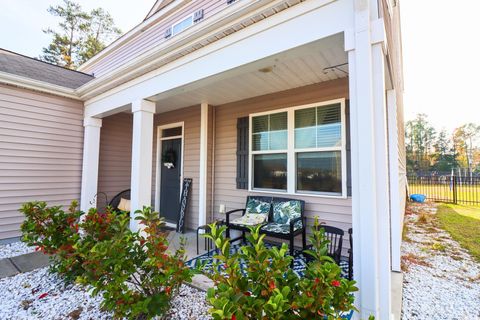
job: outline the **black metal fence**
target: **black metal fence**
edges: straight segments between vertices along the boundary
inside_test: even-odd
[[[443,202],[459,204],[476,205],[480,205],[480,177],[476,176],[458,176],[446,175],[430,176],[408,175],[409,193],[412,194],[422,194],[426,196],[428,200],[439,202]]]

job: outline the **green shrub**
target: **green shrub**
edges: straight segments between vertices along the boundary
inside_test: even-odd
[[[81,213],[77,208],[77,202],[74,201],[67,212],[62,210],[61,206],[47,207],[47,203],[35,201],[23,204],[20,210],[25,216],[25,219],[21,226],[22,236],[22,241],[31,246],[36,246],[36,250],[50,255],[51,262],[51,270],[65,276],[67,280],[74,280],[76,276],[82,273],[82,261],[78,259],[74,246],[80,238],[79,231],[79,220]]]
[[[117,318],[140,319],[149,319],[158,315],[162,315],[169,310],[171,300],[177,293],[182,283],[191,281],[194,272],[185,265],[185,253],[183,240],[179,249],[173,255],[167,252],[168,242],[162,230],[163,222],[158,213],[146,208],[142,211],[138,211],[140,223],[144,226],[143,232],[132,232],[129,228],[130,219],[128,215],[115,212],[108,208],[102,213],[93,208],[80,220],[82,213],[78,209],[75,201],[66,213],[58,206],[50,207],[44,202],[30,202],[24,204],[20,210],[27,217],[21,227],[23,234],[22,240],[28,244],[36,246],[43,252],[50,255],[53,261],[52,270],[62,275],[67,281],[76,280],[81,284],[94,286],[93,294],[103,294],[102,307],[113,312]]]
[[[305,276],[301,278],[294,273],[291,267],[292,257],[286,255],[288,248],[284,243],[281,247],[266,248],[263,240],[266,235],[260,235],[259,228],[252,228],[250,234],[247,238],[249,245],[244,246],[236,253],[230,254],[230,241],[224,235],[226,227],[217,228],[216,224],[211,224],[211,234],[205,236],[213,240],[220,253],[214,256],[215,261],[211,270],[207,274],[215,282],[215,287],[208,290],[207,299],[212,307],[210,311],[214,319],[339,319],[342,313],[354,309],[352,293],[357,290],[354,282],[341,278],[341,271],[331,258],[326,255],[328,242],[325,238],[323,230],[317,231],[313,229],[313,235],[310,240],[314,248],[309,253],[314,257],[313,262],[309,263],[305,272]],[[242,271],[240,267],[241,259],[245,262],[246,268]]]
[[[163,222],[158,213],[153,211],[147,207],[142,211],[138,211],[140,223],[145,226],[143,232],[132,232],[129,228],[129,218],[125,215],[116,216],[113,229],[114,233],[110,239],[98,241],[85,256],[85,274],[78,279],[80,283],[94,285],[94,294],[103,294],[102,306],[106,309],[114,312],[115,317],[133,319],[149,319],[155,316],[164,314],[170,309],[170,301],[177,293],[183,282],[190,282],[193,274],[192,270],[185,266],[185,251],[183,242],[174,255],[167,253],[168,243],[166,236],[161,229]]]

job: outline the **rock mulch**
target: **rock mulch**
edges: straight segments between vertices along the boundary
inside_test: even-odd
[[[28,253],[34,252],[36,248],[27,246],[25,243],[18,241],[19,242],[15,242],[8,244],[4,244],[0,245],[0,259],[8,258]]]
[[[436,218],[436,205],[431,203],[424,204],[410,204],[405,216],[406,232],[402,245],[402,268],[404,272],[403,297],[402,320],[428,319],[480,319],[480,265],[455,241],[450,236],[447,232],[439,228]]]
[[[0,280],[0,319],[24,320],[39,319],[45,320],[52,319],[94,319],[99,320],[112,319],[112,314],[101,310],[100,305],[102,299],[100,296],[92,297],[87,288],[76,285],[65,285],[59,277],[49,272],[47,268],[42,268],[34,271],[20,274]],[[209,308],[205,301],[205,293],[189,286],[182,286],[179,294],[172,302],[172,308],[166,318],[175,320],[200,319],[198,320],[210,319],[208,312]]]

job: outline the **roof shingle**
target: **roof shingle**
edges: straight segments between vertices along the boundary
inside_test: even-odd
[[[91,75],[58,66],[19,54],[0,48],[0,72],[3,72],[36,80],[72,89],[75,89],[95,78]]]

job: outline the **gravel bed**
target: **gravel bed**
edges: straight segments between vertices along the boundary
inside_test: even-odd
[[[405,222],[407,226],[407,233],[402,244],[402,268],[404,272],[402,320],[431,319],[480,319],[480,266],[457,242],[453,240],[447,232],[439,228],[435,216],[437,207],[433,204],[410,204],[406,213]],[[418,222],[420,216],[427,221]]]
[[[112,319],[111,313],[100,310],[101,296],[92,297],[86,288],[75,285],[65,285],[61,279],[54,274],[49,273],[48,268],[42,268],[31,272],[21,274],[11,277],[0,279],[0,319],[4,320],[39,319],[45,320],[50,319],[93,319],[97,320]],[[172,307],[166,319],[178,320],[191,319],[211,319],[208,314],[208,306],[205,301],[205,293],[185,285],[181,287],[179,295],[172,300]]]
[[[19,242],[15,242],[8,244],[4,244],[0,245],[0,259],[7,258],[33,252],[35,249],[34,247],[30,247],[25,244],[25,243],[18,241]]]

